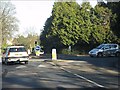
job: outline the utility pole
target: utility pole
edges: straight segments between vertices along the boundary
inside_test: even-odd
[[[1,53],[2,43],[2,29],[1,18],[0,21],[0,58],[3,56],[1,56],[2,54],[1,55],[2,51]],[[2,62],[1,59],[0,60],[0,62]]]

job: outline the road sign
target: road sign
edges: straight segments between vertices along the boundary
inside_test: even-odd
[[[40,54],[40,50],[41,48],[38,44],[35,48],[35,52],[36,56],[39,56]]]
[[[41,49],[41,48],[38,44],[35,48],[36,51],[37,49],[37,51]]]

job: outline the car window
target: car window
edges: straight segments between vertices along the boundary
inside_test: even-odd
[[[96,48],[99,49],[100,49],[105,45],[101,44],[103,45],[100,45]]]
[[[8,51],[13,52],[26,52],[25,48],[10,48],[10,50]]]
[[[111,50],[112,49],[116,49],[117,47],[117,45],[110,45]]]
[[[104,49],[110,49],[110,45],[106,45],[105,44]]]
[[[113,48],[117,48],[117,45],[113,45]]]

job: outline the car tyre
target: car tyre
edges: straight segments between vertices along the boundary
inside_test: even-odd
[[[93,57],[91,54],[90,57]]]
[[[120,52],[117,52],[116,55],[116,57],[120,57]]]
[[[28,64],[28,61],[25,61],[25,64]]]
[[[5,60],[4,64],[5,62],[5,66],[6,65],[10,64],[6,61],[8,60]]]
[[[98,53],[97,57],[103,57],[103,53]]]
[[[3,62],[2,60],[2,64],[5,64],[4,60]]]

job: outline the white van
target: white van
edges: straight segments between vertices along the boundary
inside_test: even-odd
[[[89,51],[89,55],[92,57],[95,56],[99,57],[106,56],[119,56],[120,55],[119,46],[118,44],[102,44],[97,47]]]
[[[27,64],[29,59],[28,53],[27,52],[24,46],[11,46],[7,47],[7,48],[4,54],[3,53],[2,61],[3,63],[8,64],[10,62],[20,62],[18,63],[22,62],[26,62],[24,63]]]

